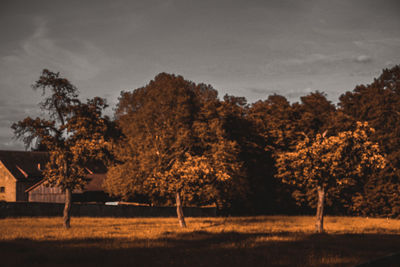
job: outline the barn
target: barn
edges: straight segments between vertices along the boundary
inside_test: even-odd
[[[83,190],[74,190],[72,193],[72,202],[104,202],[110,199],[104,191],[102,187],[103,182],[106,176],[106,173],[89,173],[87,178],[91,179],[90,180]],[[65,203],[65,195],[60,188],[56,187],[51,187],[47,186],[44,179],[29,188],[25,191],[27,193],[29,202],[40,202],[61,203]]]

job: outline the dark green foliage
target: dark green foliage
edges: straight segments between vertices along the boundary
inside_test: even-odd
[[[300,104],[295,103],[293,106],[294,111],[298,114],[297,127],[298,130],[305,133],[308,136],[314,136],[319,133],[323,133],[324,131],[328,129],[331,124],[331,120],[335,113],[335,106],[327,99],[325,94],[317,91],[306,96],[301,97],[301,101]]]
[[[396,66],[391,69],[384,69],[381,75],[370,84],[357,86],[352,92],[347,92],[340,97],[340,110],[345,114],[352,117],[357,120],[369,121],[369,125],[375,129],[375,133],[372,137],[374,141],[378,142],[382,151],[387,155],[388,166],[377,175],[371,175],[363,188],[361,188],[357,197],[358,201],[353,210],[359,214],[379,216],[400,216],[399,206],[400,200],[399,193],[400,183],[399,179],[400,157],[400,66]]]
[[[400,78],[400,65],[386,70],[369,85],[361,85],[341,96],[337,107],[329,101],[324,93],[317,91],[300,98],[300,102],[290,103],[284,96],[274,95],[249,105],[245,98],[226,95],[220,100],[217,92],[210,85],[196,84],[178,76],[162,73],[158,75],[147,85],[132,91],[122,92],[115,113],[116,123],[101,114],[107,105],[103,99],[95,98],[84,103],[79,100],[76,88],[57,73],[45,71],[33,87],[49,94],[40,105],[49,113],[48,118],[27,118],[13,126],[17,137],[39,150],[60,151],[67,162],[82,162],[89,158],[104,157],[113,162],[105,185],[110,194],[126,199],[138,199],[156,204],[173,204],[176,192],[180,193],[185,205],[200,205],[216,203],[230,212],[242,213],[298,213],[308,209],[307,205],[296,206],[295,199],[299,199],[299,194],[316,195],[309,192],[302,192],[275,179],[277,154],[296,152],[296,146],[303,141],[325,133],[327,138],[355,129],[358,121],[365,122],[376,131],[371,134],[371,140],[379,144],[379,149],[385,156],[388,165],[377,174],[372,172],[365,172],[358,182],[350,187],[326,192],[326,207],[330,214],[354,214],[378,216],[400,216]],[[72,183],[60,184],[64,188],[78,188],[86,182],[79,179]],[[102,136],[119,136],[119,141],[103,140]],[[89,148],[88,135],[95,141],[95,149]],[[59,172],[63,171],[58,162],[54,167]],[[116,122],[122,130],[124,137],[117,131]],[[74,157],[75,153],[82,154],[84,158]],[[114,154],[108,153],[112,145]],[[58,173],[49,175],[58,178]]]
[[[210,86],[202,84],[196,84],[185,80],[180,76],[161,73],[146,86],[130,92],[122,92],[116,112],[116,117],[119,124],[126,137],[116,148],[115,153],[119,163],[110,168],[105,185],[108,192],[116,196],[126,198],[145,193],[152,203],[164,203],[171,204],[176,193],[180,193],[185,205],[197,205],[215,203],[219,206],[229,206],[232,199],[241,199],[246,191],[246,183],[242,174],[242,163],[238,156],[238,145],[236,141],[229,139],[224,121],[230,119],[224,115],[222,106],[217,97],[217,92]]]
[[[235,97],[226,95],[221,103],[220,112],[220,118],[226,130],[228,139],[235,141],[238,145],[239,157],[241,162],[243,162],[243,169],[247,184],[246,201],[237,204],[232,210],[232,212],[245,214],[262,213],[271,213],[276,208],[274,189],[275,186],[273,176],[273,165],[272,154],[266,139],[261,135],[257,128],[257,124],[252,119],[249,115],[249,109],[246,99],[242,97]]]
[[[296,129],[297,122],[299,119],[299,114],[292,107],[285,97],[276,94],[268,97],[268,99],[264,101],[259,101],[251,105],[248,112],[249,117],[256,126],[257,132],[264,137],[266,143],[271,147],[267,147],[274,152],[279,151],[284,151],[288,150],[296,144],[299,132]]]
[[[256,126],[257,133],[264,138],[265,150],[270,153],[269,162],[265,156],[265,166],[275,166],[277,154],[294,150],[298,142],[304,139],[305,136],[312,136],[329,128],[330,122],[334,116],[335,108],[333,104],[327,100],[325,95],[317,91],[301,98],[301,103],[290,104],[285,97],[276,94],[269,96],[267,100],[254,103],[249,109],[248,113],[251,120]],[[277,180],[273,180],[268,183],[270,193],[273,197],[271,202],[272,206],[269,210],[275,212],[292,213],[294,209],[303,211],[307,211],[307,206],[305,205],[299,207],[295,202],[297,191],[290,185],[286,185]],[[269,173],[272,177],[275,176],[275,170],[269,167]]]

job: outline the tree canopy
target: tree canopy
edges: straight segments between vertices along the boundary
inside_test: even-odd
[[[370,84],[366,85],[359,85],[352,91],[347,92],[340,97],[339,107],[341,112],[353,120],[366,121],[376,130],[371,136],[372,140],[378,143],[382,152],[386,154],[387,160],[387,166],[378,173],[370,175],[363,188],[358,191],[357,205],[355,205],[353,210],[356,214],[378,216],[400,216],[400,197],[398,193],[400,189],[400,100],[400,66],[398,65],[390,69],[384,69],[381,75]]]
[[[97,97],[89,99],[83,104],[78,98],[78,89],[59,74],[44,69],[38,81],[33,85],[33,89],[42,91],[44,99],[40,104],[41,109],[48,113],[47,117],[33,119],[29,117],[12,125],[16,137],[22,139],[27,147],[41,145],[46,148],[49,154],[49,161],[46,165],[43,173],[47,185],[58,187],[66,193],[66,204],[64,212],[64,224],[66,228],[70,228],[70,220],[71,192],[76,189],[82,189],[88,181],[86,167],[90,162],[110,159],[109,147],[113,139],[118,138],[119,132],[115,124],[106,116],[101,115],[103,111],[107,106],[105,99]]]
[[[318,191],[318,208],[323,210],[323,204],[325,199],[331,202],[337,197],[342,190],[360,183],[359,181],[376,170],[384,168],[385,164],[385,160],[380,152],[378,144],[371,142],[368,138],[374,130],[365,123],[358,122],[356,130],[341,132],[338,135],[328,136],[326,132],[323,134],[317,134],[314,139],[306,137],[297,144],[295,151],[281,153],[277,160],[277,168],[278,172],[276,177],[287,183],[297,186],[298,190],[294,192],[295,199],[299,202],[306,201],[309,205],[314,206],[317,201],[317,196],[316,192]],[[322,211],[319,211],[320,220],[317,231],[322,231],[322,225],[321,221],[323,217]]]
[[[336,105],[330,101],[325,93],[316,91],[301,97],[299,102],[290,103],[284,96],[275,94],[251,104],[243,97],[228,95],[219,98],[216,90],[210,85],[191,82],[178,75],[161,73],[143,87],[121,93],[115,112],[115,121],[102,114],[107,105],[104,99],[97,97],[83,101],[79,100],[77,88],[59,74],[45,69],[33,88],[43,93],[43,100],[39,105],[46,115],[39,118],[27,118],[13,125],[15,135],[31,148],[49,151],[50,161],[44,173],[48,184],[62,188],[66,193],[83,187],[87,181],[84,165],[91,160],[107,160],[109,167],[104,187],[109,194],[120,198],[161,205],[181,204],[201,206],[215,203],[222,210],[243,214],[268,213],[290,213],[307,212],[322,200],[329,212],[340,214],[384,216],[400,216],[400,89],[400,65],[386,70],[370,84],[357,86],[354,90],[343,94]],[[319,213],[323,219],[323,208]]]
[[[183,77],[163,73],[158,75],[146,86],[130,92],[122,92],[116,112],[116,118],[126,138],[116,149],[114,154],[119,162],[109,169],[105,185],[108,192],[114,195],[126,198],[145,193],[151,203],[170,203],[174,195],[178,192],[186,204],[202,204],[217,203],[217,205],[229,205],[229,200],[232,195],[242,194],[244,187],[242,172],[242,164],[238,158],[238,146],[236,142],[227,138],[227,132],[221,119],[221,104],[217,97],[217,92],[210,86],[202,84],[197,84],[183,79]]]

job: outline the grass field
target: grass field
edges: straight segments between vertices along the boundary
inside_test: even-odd
[[[130,219],[108,218],[72,218],[72,229],[63,230],[61,218],[16,218],[0,219],[0,266],[226,266],[230,267],[237,266],[350,266],[392,253],[400,251],[400,220],[339,217],[326,217],[325,224],[326,234],[314,235],[314,217],[266,216],[259,217],[203,218],[187,218],[188,228],[180,229],[176,218],[140,218]]]

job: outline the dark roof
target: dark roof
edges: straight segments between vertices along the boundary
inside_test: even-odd
[[[47,152],[18,151],[8,151],[0,150],[0,160],[16,179],[23,181],[29,180],[35,182],[32,186],[24,192],[28,192],[33,190],[42,184],[45,180],[43,178],[42,171],[48,161],[49,157]],[[90,180],[83,191],[103,191],[102,185],[106,176],[106,167],[101,162],[90,162],[86,169],[88,173],[87,178],[91,179]]]
[[[49,157],[47,152],[18,151],[8,151],[0,150],[0,160],[4,165],[17,180],[22,181],[30,180],[31,181],[37,181],[37,183],[27,190],[29,191],[35,188],[42,183],[42,177],[43,179],[42,171],[48,161]],[[85,191],[99,191],[103,190],[102,185],[106,175],[106,167],[101,163],[97,162],[93,162],[88,164],[87,168],[88,174],[88,178],[92,179],[87,185]]]
[[[87,175],[89,176],[87,177],[91,179],[85,187],[83,191],[104,191],[103,186],[102,186],[104,181],[106,177],[106,174],[104,173],[97,173],[93,174]]]
[[[0,160],[4,165],[16,179],[21,181],[30,180],[37,180],[42,178],[42,174],[40,169],[43,169],[48,160],[48,153],[44,152],[18,151],[8,151],[0,150]]]
[[[105,178],[106,178],[106,174],[104,173],[100,174],[91,174],[87,175],[87,178],[91,179],[89,181],[84,188],[83,192],[90,191],[104,191],[103,187],[102,186],[103,183]],[[43,179],[41,180],[25,190],[25,192],[29,192],[40,186],[45,180],[46,179]]]

